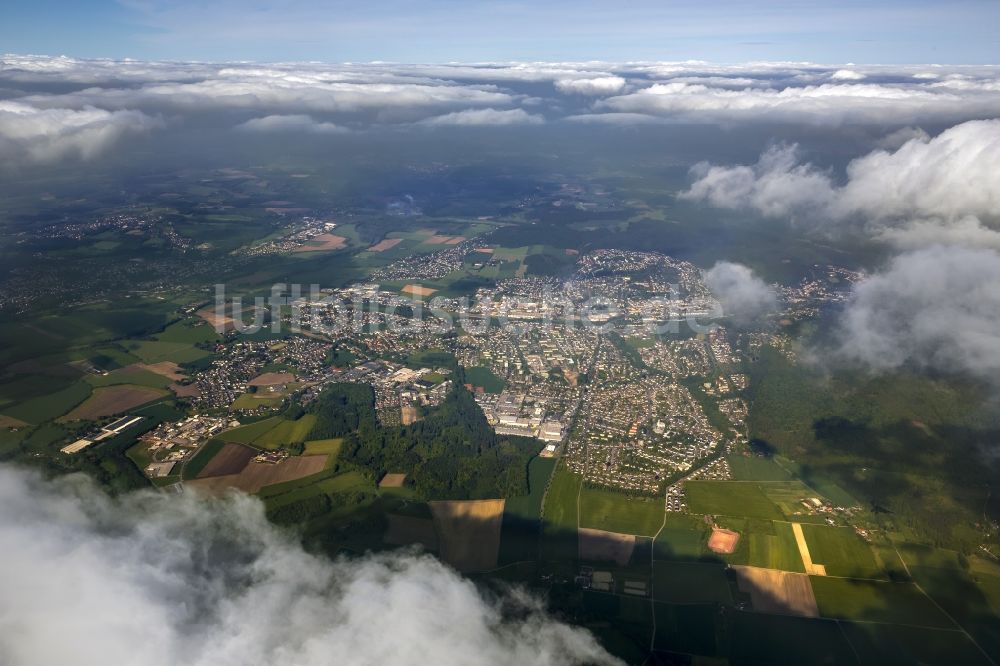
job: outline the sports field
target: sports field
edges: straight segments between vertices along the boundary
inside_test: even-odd
[[[404,293],[415,296],[431,296],[439,290],[415,284],[406,284],[400,291]]]
[[[712,531],[709,537],[707,544],[708,549],[715,553],[724,554],[730,554],[734,552],[741,537],[740,533],[728,529],[715,527]]]

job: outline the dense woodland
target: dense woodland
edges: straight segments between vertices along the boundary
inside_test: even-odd
[[[342,458],[370,469],[378,478],[389,472],[405,472],[412,479],[417,492],[426,499],[471,499],[508,497],[528,494],[527,463],[539,450],[538,442],[526,438],[497,436],[469,392],[456,383],[442,404],[417,423],[399,427],[380,427],[376,420],[373,391],[370,386],[351,384],[333,384],[325,390],[310,409],[317,417],[310,439],[345,437]]]

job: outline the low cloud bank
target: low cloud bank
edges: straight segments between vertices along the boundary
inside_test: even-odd
[[[79,474],[49,482],[33,473],[0,465],[0,542],[5,545],[0,577],[0,662],[11,665],[71,663],[83,666],[112,664],[152,666],[363,664],[601,664],[616,663],[587,632],[549,619],[529,597],[515,594],[505,602],[520,605],[519,619],[512,619],[471,584],[429,556],[392,553],[334,562],[311,555],[267,524],[259,502],[243,495],[205,502],[190,495],[143,492],[112,500]]]
[[[391,125],[407,126],[436,117],[475,112],[515,113],[554,122],[564,119],[625,125],[676,122],[760,125],[780,123],[830,125],[860,123],[895,128],[906,125],[953,123],[1000,116],[1000,66],[846,66],[772,62],[720,65],[705,62],[551,63],[529,62],[422,64],[380,63],[227,63],[94,60],[4,54],[0,59],[0,84],[16,102],[39,109],[101,109],[108,112],[133,110],[183,121],[186,117],[252,111],[262,116],[322,116],[329,122],[354,129]]]
[[[962,122],[933,138],[913,129],[892,134],[887,141],[899,147],[877,150],[851,161],[846,170],[846,181],[840,186],[832,173],[800,160],[796,146],[777,146],[766,151],[755,165],[721,166],[702,164],[694,169],[696,180],[681,197],[725,208],[748,208],[766,216],[822,225],[831,232],[840,224],[864,226],[872,235],[905,247],[946,242],[1000,246],[1000,234],[989,225],[1000,220],[1000,120]]]
[[[500,110],[490,108],[486,109],[470,109],[437,116],[423,120],[419,124],[433,126],[494,126],[540,124],[544,123],[544,118],[536,114],[530,114],[521,109]]]
[[[886,268],[857,285],[839,321],[837,357],[877,370],[892,370],[908,365],[942,372],[966,374],[994,384],[1000,383],[1000,253],[987,249],[974,249],[951,246],[936,246],[904,253],[894,258]]]
[[[318,121],[307,115],[301,114],[292,115],[273,115],[255,118],[249,120],[237,126],[239,130],[261,133],[278,132],[299,132],[323,134],[340,134],[350,131],[334,123]]]
[[[704,281],[722,307],[723,313],[739,324],[747,324],[763,315],[776,310],[778,304],[776,292],[747,266],[733,262],[721,261],[704,273]]]
[[[109,148],[125,135],[143,132],[161,125],[159,120],[136,110],[109,111],[86,106],[78,110],[63,108],[42,109],[14,101],[0,101],[0,160],[8,166],[16,166],[19,161],[38,163],[50,162],[65,158],[91,159]]]

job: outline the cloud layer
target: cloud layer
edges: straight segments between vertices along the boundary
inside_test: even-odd
[[[108,127],[135,126],[145,117],[168,117],[182,127],[186,117],[216,114],[234,127],[262,118],[310,116],[312,123],[297,122],[299,131],[332,133],[325,124],[356,130],[372,127],[423,125],[519,124],[568,120],[622,125],[679,122],[734,124],[801,123],[809,124],[868,123],[895,128],[906,124],[949,123],[1000,116],[1000,67],[872,66],[826,66],[803,63],[754,63],[724,67],[703,62],[404,64],[376,63],[203,63],[90,60],[9,55],[0,57],[0,87],[8,103],[30,108],[34,112],[109,114]],[[0,158],[9,158],[12,131],[0,125],[0,135],[8,138]],[[61,150],[38,150],[39,159],[56,159]],[[295,122],[283,121],[288,131]]]
[[[266,523],[259,502],[243,495],[209,502],[186,495],[146,492],[112,500],[79,475],[48,482],[34,474],[0,465],[0,541],[5,547],[0,581],[0,662],[12,665],[72,663],[82,666],[110,664],[160,665],[345,664],[542,664],[617,663],[584,631],[551,620],[523,593],[505,600],[521,609],[520,619],[506,617],[499,603],[486,600],[470,581],[464,580],[430,557],[411,554],[377,555],[333,562],[310,555]]]

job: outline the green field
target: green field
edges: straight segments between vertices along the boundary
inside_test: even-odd
[[[272,428],[253,440],[252,445],[267,449],[276,449],[295,442],[304,442],[312,429],[317,416],[313,414],[307,414],[295,421],[281,420]]]
[[[686,561],[695,560],[711,554],[707,549],[708,527],[702,517],[678,513],[667,513],[664,526],[654,542],[654,560],[681,560]]]
[[[799,666],[828,664],[833,665],[853,665],[858,663],[851,645],[844,636],[836,621],[740,611],[729,614],[727,632],[731,646],[729,656],[732,664],[752,664],[756,666],[783,664]]]
[[[691,513],[781,520],[784,516],[778,508],[762,491],[759,484],[748,482],[710,481],[690,481],[685,484],[688,508]]]
[[[582,606],[588,618],[592,618],[592,623],[588,627],[607,648],[626,659],[626,663],[640,664],[646,658],[652,634],[652,609],[649,600],[644,598],[585,591],[582,596]]]
[[[487,393],[501,393],[506,383],[494,374],[490,369],[482,366],[473,366],[465,369],[466,382],[476,386],[482,386]]]
[[[503,517],[499,560],[501,564],[536,560],[538,556],[541,531],[540,517],[545,490],[557,461],[555,458],[541,458],[536,456],[528,463],[528,478],[529,494],[506,498]]]
[[[91,387],[83,382],[76,382],[63,389],[52,394],[34,398],[13,406],[4,408],[4,414],[32,424],[37,424],[54,419],[68,412],[88,398],[91,394]]]
[[[113,345],[109,345],[89,350],[85,353],[81,354],[79,360],[85,360],[96,367],[103,370],[109,371],[121,368],[137,363],[142,362],[139,358],[126,352],[118,346]]]
[[[203,445],[192,458],[185,463],[182,472],[182,478],[185,480],[195,479],[215,455],[219,453],[225,444],[224,440],[218,439],[212,439]]]
[[[226,431],[219,435],[220,439],[226,441],[246,444],[250,444],[276,426],[283,420],[278,416],[273,417],[242,426]]]
[[[221,337],[210,324],[200,319],[188,319],[171,324],[162,332],[156,335],[156,339],[162,342],[193,344],[219,341]]]
[[[341,450],[343,443],[343,438],[332,438],[321,440],[311,440],[305,442],[304,455],[329,455],[328,465],[335,461]]]
[[[653,565],[653,591],[655,600],[676,603],[720,603],[731,605],[733,601],[729,583],[726,579],[724,565],[715,563],[677,562],[669,562],[655,561]]]
[[[143,362],[151,364],[163,361],[172,361],[176,363],[184,363],[198,360],[209,355],[209,352],[197,348],[188,343],[182,342],[173,342],[142,340],[129,340],[121,343],[128,352],[140,358]]]
[[[805,571],[792,528],[790,523],[772,522],[769,529],[758,530],[756,524],[750,528],[750,534],[741,538],[749,538],[749,550],[748,565],[800,573]]]
[[[606,490],[584,487],[580,496],[580,526],[622,533],[649,536],[655,535],[663,523],[665,511],[663,498],[657,497],[643,497],[626,495]]]
[[[528,464],[528,475],[529,495],[506,498],[504,514],[525,520],[537,521],[540,516],[545,489],[557,461],[553,458],[543,458],[535,456]]]
[[[897,583],[817,576],[811,576],[810,580],[820,613],[823,617],[891,623],[942,628],[954,628],[954,624],[913,583]]]
[[[715,605],[707,604],[673,604],[657,602],[653,605],[656,621],[655,648],[661,650],[703,655],[714,655],[717,650],[715,622],[718,611]]]
[[[290,504],[315,495],[345,493],[353,491],[370,491],[374,493],[375,487],[372,481],[359,471],[353,470],[331,475],[328,471],[302,479],[268,486],[259,493],[269,510]]]
[[[860,578],[874,578],[885,579],[885,575],[876,562],[871,547],[849,528],[809,524],[803,523],[802,528],[811,558],[815,564],[822,564],[826,569],[827,574],[833,576],[844,576]]]
[[[274,450],[295,442],[305,442],[314,425],[317,416],[311,414],[307,414],[295,421],[291,421],[278,416],[268,418],[224,432],[219,437],[225,441],[247,444],[260,448]]]
[[[859,623],[840,621],[840,627],[863,666],[911,666],[915,664],[942,666],[964,665],[975,666],[987,666],[991,663],[968,637],[959,631],[887,624]]]
[[[249,393],[244,393],[237,398],[229,407],[234,410],[254,410],[263,407],[272,408],[280,406],[283,401],[282,397],[278,396],[261,395]]]
[[[734,480],[741,481],[784,481],[791,480],[791,474],[777,463],[773,457],[734,455],[728,455],[727,460]]]
[[[663,529],[657,537],[654,546],[657,559],[678,560],[692,560],[700,558],[708,552],[706,547],[707,532],[667,526]]]
[[[27,435],[28,431],[23,428],[17,431],[11,430],[0,426],[0,456],[8,456],[16,452],[18,447]]]
[[[559,465],[554,472],[545,497],[543,512],[543,527],[542,552],[545,559],[560,561],[575,561],[578,556],[578,543],[577,534],[578,522],[577,499],[582,481],[580,476],[570,473],[563,465]]]
[[[774,503],[785,516],[797,516],[806,512],[801,502],[804,498],[816,496],[816,492],[799,481],[784,481],[759,482],[758,486],[768,499]],[[817,521],[822,523],[822,516],[801,516],[796,519],[805,522]]]
[[[167,388],[173,383],[170,379],[156,373],[138,368],[127,367],[112,371],[106,375],[100,375],[88,374],[84,380],[93,387],[109,386],[117,384],[130,384],[155,388]]]

